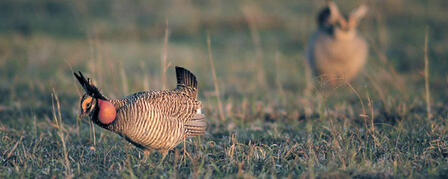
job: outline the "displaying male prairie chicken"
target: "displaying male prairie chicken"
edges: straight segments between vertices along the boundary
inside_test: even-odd
[[[334,85],[343,82],[347,82],[353,79],[363,67],[365,65],[368,52],[368,46],[365,40],[357,31],[357,26],[360,20],[367,12],[367,8],[364,4],[352,11],[348,17],[344,17],[339,11],[337,6],[333,1],[329,1],[326,6],[320,12],[317,18],[318,29],[312,36],[308,45],[307,54],[308,61],[311,68],[315,75],[321,77],[325,80],[328,80],[330,84]]]
[[[118,134],[134,145],[143,150],[145,157],[152,150],[159,150],[162,154],[162,161],[168,152],[186,138],[204,134],[206,129],[205,115],[201,114],[201,102],[197,100],[198,92],[196,77],[189,71],[181,67],[176,67],[177,87],[171,90],[157,90],[141,92],[136,93],[121,99],[110,99],[101,94],[99,90],[91,83],[90,79],[86,79],[81,72],[74,74],[76,78],[84,89],[85,93],[82,97],[80,104],[81,110],[81,117],[88,116],[89,119],[102,128],[112,131]]]

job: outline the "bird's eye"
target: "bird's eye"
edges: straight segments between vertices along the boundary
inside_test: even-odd
[[[89,110],[91,108],[91,104],[93,103],[87,103],[86,109]]]

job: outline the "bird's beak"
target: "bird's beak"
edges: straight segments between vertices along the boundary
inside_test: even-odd
[[[85,113],[81,113],[79,116],[80,119],[85,119],[83,118],[87,115]]]

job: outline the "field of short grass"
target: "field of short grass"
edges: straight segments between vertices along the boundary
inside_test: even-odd
[[[83,177],[100,178],[107,177],[214,178],[291,177],[320,178],[448,177],[448,60],[448,21],[446,14],[448,3],[443,0],[423,1],[413,0],[367,1],[370,12],[361,23],[360,32],[368,39],[370,53],[366,67],[357,79],[351,83],[334,87],[318,82],[311,84],[316,78],[310,77],[305,61],[305,49],[309,36],[315,28],[315,15],[324,2],[304,1],[182,1],[178,0],[153,2],[139,1],[104,1],[7,0],[0,3],[0,178],[63,177]],[[159,153],[154,153],[144,162],[142,152],[117,135],[79,119],[79,101],[82,90],[73,76],[73,71],[81,71],[91,78],[107,97],[121,97],[138,91],[162,88],[163,60],[166,55],[166,88],[175,88],[174,66],[182,66],[192,71],[198,78],[200,99],[209,123],[206,135],[188,140],[171,151],[161,164]],[[339,0],[341,10],[347,12],[359,5],[357,0]],[[425,55],[428,60],[428,91],[425,87]],[[216,70],[217,81],[213,79],[212,69]],[[425,35],[429,40],[425,54]]]

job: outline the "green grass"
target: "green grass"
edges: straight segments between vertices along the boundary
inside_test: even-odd
[[[0,178],[45,177],[159,177],[163,178],[260,177],[348,177],[371,178],[396,177],[448,177],[448,140],[447,75],[448,39],[445,32],[448,22],[444,15],[448,7],[443,0],[422,2],[416,0],[383,2],[369,1],[370,13],[361,24],[360,31],[370,42],[370,55],[365,70],[350,86],[343,85],[335,89],[318,85],[309,92],[307,85],[304,49],[309,36],[315,28],[314,17],[321,3],[286,1],[280,3],[268,1],[168,1],[148,3],[144,1],[132,3],[39,0],[30,2],[24,1],[1,1],[0,6],[0,79]],[[161,88],[161,59],[163,51],[166,19],[169,29],[167,85],[171,88],[175,87],[174,66],[184,66],[198,76],[200,96],[209,125],[205,136],[187,140],[185,154],[182,144],[170,152],[163,163],[159,165],[160,154],[154,152],[147,161],[143,161],[143,153],[117,135],[98,127],[92,128],[88,121],[78,119],[81,89],[73,77],[72,71],[82,71],[92,78],[106,96],[121,97],[137,91]],[[424,41],[426,26],[429,30],[429,78],[432,118],[427,117],[424,74]],[[207,33],[211,37],[211,47],[226,121],[220,120],[212,75],[208,58]],[[342,0],[337,2],[345,12],[356,6],[356,1]],[[262,19],[250,21],[252,16],[262,16]],[[248,20],[256,28],[251,31]]]

